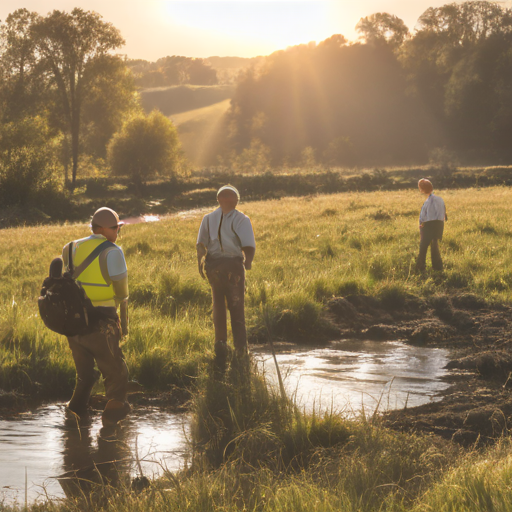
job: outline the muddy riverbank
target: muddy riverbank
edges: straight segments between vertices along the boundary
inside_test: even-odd
[[[442,400],[412,408],[409,407],[384,413],[384,424],[401,431],[420,431],[432,433],[465,445],[488,443],[507,432],[512,420],[512,307],[502,304],[493,304],[471,294],[463,293],[450,295],[438,295],[426,298],[403,295],[392,296],[380,299],[356,295],[332,299],[329,303],[329,314],[344,337],[357,337],[376,340],[403,340],[407,343],[428,347],[449,349],[452,355],[445,368],[455,371],[451,378],[451,386],[440,394]]]
[[[358,295],[334,298],[327,303],[326,318],[338,331],[337,340],[350,340],[351,348],[368,343],[399,343],[403,346],[419,347],[428,353],[429,349],[442,349],[446,351],[436,364],[449,372],[442,376],[443,387],[433,387],[432,400],[417,406],[414,400],[402,399],[402,406],[393,411],[381,409],[385,424],[397,430],[426,431],[464,444],[487,443],[506,432],[512,420],[512,338],[512,309],[509,305],[491,303],[470,294],[439,295],[423,298],[398,293],[380,298]],[[137,392],[131,395],[131,402],[140,407],[150,406],[174,412],[186,411],[192,391],[175,388],[169,392],[156,394]],[[28,397],[12,393],[0,392],[0,417],[7,418],[41,404]],[[320,377],[327,384],[338,376],[326,374]],[[291,345],[282,344],[280,353],[291,352]],[[338,347],[341,352],[350,353],[350,347]],[[101,409],[101,398],[96,398],[96,407]],[[420,389],[423,385],[421,381],[414,385]],[[253,347],[253,351],[262,353],[260,348]],[[419,365],[429,365],[420,360]],[[432,373],[442,368],[426,371]],[[299,348],[305,353],[306,347]],[[347,359],[347,365],[353,364]]]

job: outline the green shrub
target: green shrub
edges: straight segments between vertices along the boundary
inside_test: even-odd
[[[61,139],[52,137],[46,121],[40,117],[26,118],[16,123],[8,123],[0,126],[0,198],[3,205],[25,204],[29,203],[41,205],[37,196],[38,192],[59,188],[55,178],[60,169],[60,165],[58,161],[58,153]]]
[[[108,146],[108,161],[114,175],[129,175],[136,184],[144,184],[151,176],[172,176],[181,172],[181,160],[180,145],[177,131],[172,122],[162,114],[156,110],[147,116],[141,115],[133,117],[126,122],[122,129],[113,136]]]

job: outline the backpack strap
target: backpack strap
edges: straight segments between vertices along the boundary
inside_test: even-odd
[[[68,263],[69,273],[72,274],[73,274],[74,270],[74,267],[72,255],[73,250],[74,242],[70,242],[68,248]]]
[[[95,258],[99,256],[103,251],[105,249],[109,247],[115,247],[115,244],[107,240],[106,240],[96,247],[79,266],[75,268],[72,263],[71,257],[72,251],[72,247],[70,243],[70,263],[69,268],[73,278],[77,279],[82,272],[93,262]]]

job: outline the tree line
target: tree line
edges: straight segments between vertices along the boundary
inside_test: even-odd
[[[155,62],[151,62],[141,59],[128,60],[127,64],[134,74],[135,83],[138,87],[145,88],[161,87],[186,84],[195,85],[216,85],[218,82],[216,70],[211,67],[204,59],[179,56],[174,55],[159,59]]]
[[[47,187],[51,188],[62,179],[58,174],[62,170],[71,188],[75,186],[80,158],[108,159],[112,172],[125,175],[133,175],[136,180],[142,181],[157,168],[160,174],[175,172],[179,157],[179,145],[176,130],[169,120],[157,112],[147,116],[142,111],[132,73],[123,57],[113,52],[125,43],[119,31],[97,13],[76,8],[69,12],[55,10],[44,17],[24,9],[19,9],[10,14],[0,26],[0,193],[3,204],[23,202],[32,191]],[[124,142],[127,137],[136,137],[129,145]],[[119,144],[126,149],[121,155],[118,149]],[[160,148],[158,154],[153,153],[155,148]],[[141,167],[141,160],[147,163]]]
[[[512,11],[494,2],[470,1],[460,4],[454,3],[426,10],[419,18],[415,34],[411,33],[402,20],[386,13],[377,13],[362,19],[357,26],[362,41],[350,44],[342,35],[335,35],[321,43],[296,46],[271,54],[260,72],[248,71],[238,85],[227,120],[228,137],[227,146],[233,157],[245,154],[276,165],[318,162],[329,166],[390,165],[424,162],[436,151],[456,153],[473,162],[508,162],[512,153]]]
[[[478,0],[427,9],[420,18],[414,35],[398,17],[380,12],[362,19],[357,26],[362,41],[351,43],[338,33],[320,43],[295,46],[258,60],[240,76],[224,125],[224,136],[219,138],[217,154],[234,169],[250,172],[274,165],[375,166],[424,163],[432,154],[455,153],[474,163],[507,163],[512,153],[512,11],[495,3]],[[161,59],[153,66],[141,61],[131,61],[115,53],[125,42],[118,30],[96,13],[76,8],[69,12],[55,10],[44,17],[22,8],[13,12],[0,25],[0,197],[2,204],[22,202],[35,190],[60,186],[63,174],[72,189],[76,184],[79,162],[103,162],[113,174],[128,175],[139,185],[153,175],[173,175],[184,166],[176,127],[160,112],[143,113],[137,91],[137,73],[158,71],[169,83],[193,81],[214,83],[217,75],[206,60],[172,56]]]

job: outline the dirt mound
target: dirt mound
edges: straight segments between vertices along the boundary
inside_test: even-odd
[[[447,369],[475,370],[482,376],[489,379],[507,379],[512,369],[512,353],[503,351],[488,351],[470,355],[462,358],[450,361],[446,366]]]
[[[512,404],[509,391],[500,386],[478,385],[477,381],[467,381],[463,379],[451,388],[442,401],[413,408],[388,412],[384,417],[385,424],[394,429],[402,431],[420,431],[432,433],[466,446],[492,443],[499,437],[508,433],[508,426],[512,418]]]

